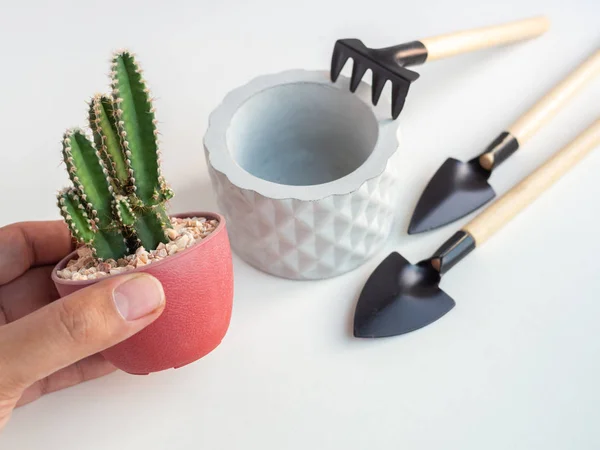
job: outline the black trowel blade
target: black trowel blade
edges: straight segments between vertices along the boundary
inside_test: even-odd
[[[464,162],[449,157],[430,180],[417,204],[409,225],[408,234],[414,234],[432,230],[448,224],[460,219],[484,205],[495,197],[495,192],[488,182],[490,173],[484,169],[474,160],[468,162]]]
[[[410,263],[397,252],[393,252],[379,265],[366,282],[358,301],[354,318],[354,337],[371,338],[388,337],[407,333],[431,324],[443,316],[455,306],[454,300],[441,290],[438,286],[440,279],[439,273],[429,265],[422,264],[414,265]]]

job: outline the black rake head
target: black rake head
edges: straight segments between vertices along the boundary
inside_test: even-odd
[[[408,91],[411,83],[419,78],[419,74],[404,67],[405,65],[422,63],[426,57],[425,47],[417,41],[397,46],[378,49],[367,48],[360,39],[341,39],[336,41],[332,55],[330,75],[332,82],[336,81],[348,59],[353,59],[353,66],[350,83],[350,92],[355,92],[367,70],[372,70],[372,102],[376,106],[387,81],[391,81],[392,89],[392,116],[395,120],[403,109]]]

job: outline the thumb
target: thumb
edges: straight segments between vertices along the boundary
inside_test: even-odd
[[[164,308],[165,298],[162,286],[156,278],[144,273],[121,275],[117,277],[102,281],[60,299],[18,320],[0,328],[0,375],[14,387],[24,388],[65,367],[114,345],[137,333],[160,316]]]

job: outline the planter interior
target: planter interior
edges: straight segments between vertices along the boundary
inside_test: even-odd
[[[378,123],[369,107],[351,95],[323,84],[311,83],[295,83],[271,88],[253,96],[236,111],[227,132],[227,145],[235,162],[252,175],[261,179],[280,184],[298,186],[319,185],[340,179],[359,168],[373,152],[378,136]]]
[[[319,200],[328,196],[349,194],[360,188],[366,181],[380,176],[387,167],[387,162],[398,148],[397,123],[389,118],[389,103],[383,96],[378,105],[371,105],[371,87],[362,81],[354,93],[349,92],[349,80],[343,76],[332,84],[326,71],[292,70],[259,77],[230,92],[210,116],[209,127],[203,140],[209,165],[227,177],[234,186],[256,192],[266,198],[277,199]]]

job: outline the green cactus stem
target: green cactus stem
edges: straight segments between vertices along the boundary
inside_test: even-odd
[[[76,239],[92,248],[96,256],[101,259],[117,258],[127,254],[128,250],[124,237],[118,230],[100,230],[88,216],[86,209],[79,193],[75,188],[69,188],[60,192],[58,196],[58,200],[60,211],[72,234]]]
[[[148,250],[155,250],[159,244],[168,242],[167,230],[171,224],[164,205],[174,195],[161,174],[155,115],[148,91],[137,63],[130,52],[124,51],[113,55],[111,77],[112,95],[96,94],[91,101],[88,118],[93,137],[93,141],[78,129],[68,130],[63,137],[63,156],[73,187],[59,192],[59,206],[73,236],[81,243],[93,248],[98,258],[121,258],[143,246]]]
[[[165,222],[164,218],[160,211],[155,209],[151,209],[138,215],[134,226],[136,231],[136,234],[141,244],[147,249],[155,249],[161,242],[165,244],[168,240],[165,233],[165,228],[170,226],[170,221]]]
[[[89,244],[93,241],[94,236],[93,225],[86,211],[77,192],[74,188],[65,188],[58,194],[58,205],[62,216],[69,228],[73,236],[80,241]]]
[[[115,210],[116,215],[123,227],[133,227],[136,221],[136,216],[132,209],[130,202],[128,198],[121,195],[116,195],[113,203]]]
[[[89,112],[89,123],[92,130],[96,149],[98,148],[111,177],[117,182],[119,187],[124,189],[127,185],[129,176],[127,163],[121,145],[119,134],[116,123],[113,103],[111,98],[97,93],[91,101]]]
[[[112,221],[112,204],[113,196],[110,176],[102,161],[100,153],[96,150],[91,142],[80,129],[66,131],[63,141],[63,159],[67,167],[69,176],[75,187],[79,192],[83,203],[91,217],[101,228],[109,226]]]
[[[126,255],[129,253],[127,242],[122,233],[118,230],[113,231],[109,230],[99,230],[95,235],[92,245],[98,258],[102,260],[111,259],[117,259]]]
[[[113,98],[116,108],[117,125],[125,152],[135,190],[136,195],[145,205],[157,204],[160,200],[159,194],[163,188],[159,164],[159,150],[158,145],[155,112],[149,96],[149,91],[142,76],[142,72],[132,55],[128,52],[123,52],[113,57],[112,68],[112,78]]]

